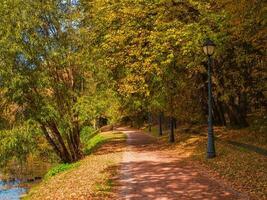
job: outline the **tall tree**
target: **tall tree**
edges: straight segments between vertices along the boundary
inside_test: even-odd
[[[2,16],[0,23],[2,27],[0,31],[1,36],[0,49],[1,63],[0,67],[1,85],[3,89],[3,94],[10,104],[16,104],[18,112],[22,113],[25,119],[32,119],[36,121],[47,140],[57,154],[63,162],[74,162],[82,157],[80,138],[80,131],[83,124],[79,111],[76,105],[83,96],[92,94],[98,82],[97,77],[101,77],[101,72],[91,64],[90,54],[92,49],[90,45],[93,37],[88,37],[88,28],[82,23],[83,17],[83,10],[77,1],[50,1],[40,2],[36,1],[6,0],[0,6]]]

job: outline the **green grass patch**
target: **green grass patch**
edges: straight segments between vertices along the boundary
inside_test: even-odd
[[[89,140],[84,149],[84,153],[87,155],[90,154],[102,144],[107,141],[107,139],[101,135],[97,134],[99,135],[96,135]]]
[[[109,141],[114,140],[124,140],[126,139],[126,135],[120,132],[108,132],[104,133],[101,133],[94,136],[85,144],[84,151],[85,154],[88,155],[90,154],[97,149],[103,144]]]
[[[74,163],[68,164],[60,164],[50,169],[46,174],[44,178],[46,180],[56,175],[69,170],[72,169],[76,168],[76,167],[80,166],[80,163],[78,162]]]

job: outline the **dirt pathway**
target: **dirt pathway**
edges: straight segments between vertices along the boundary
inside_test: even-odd
[[[145,134],[135,130],[131,130],[124,128],[118,129],[128,135],[127,144],[127,149],[123,156],[123,162],[119,177],[118,199],[121,200],[191,200],[195,199],[200,200],[215,200],[248,199],[248,198],[217,181],[205,175],[189,164],[184,161],[183,157],[175,156],[171,153],[166,153],[155,148],[155,140],[151,137]]]

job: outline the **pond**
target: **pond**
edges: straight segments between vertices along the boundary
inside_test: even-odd
[[[18,200],[23,196],[34,186],[39,184],[42,180],[42,178],[47,172],[51,167],[51,163],[46,161],[40,160],[30,160],[28,162],[21,166],[22,165],[14,165],[16,164],[5,166],[6,167],[0,169],[0,200]]]
[[[6,181],[0,180],[0,200],[19,200],[21,196],[27,192],[27,191],[26,187],[23,187],[19,180],[14,180]]]

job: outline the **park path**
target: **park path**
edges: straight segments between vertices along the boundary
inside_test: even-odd
[[[212,178],[207,175],[202,173],[195,167],[194,167],[184,160],[182,156],[176,155],[175,156],[171,153],[160,151],[157,147],[155,139],[146,134],[139,131],[126,128],[117,128],[127,135],[127,147],[124,153],[118,181],[118,200],[228,200],[249,199],[229,187]]]

